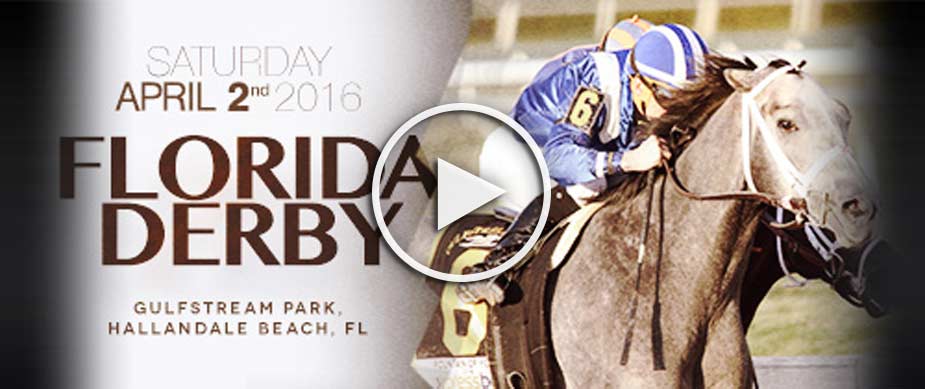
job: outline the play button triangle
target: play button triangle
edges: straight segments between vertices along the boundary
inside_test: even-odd
[[[498,187],[450,163],[438,158],[437,163],[437,230],[442,229],[449,224],[505,193],[504,189]]]

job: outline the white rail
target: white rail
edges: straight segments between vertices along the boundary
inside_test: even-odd
[[[808,49],[802,50],[745,51],[727,54],[739,57],[745,54],[760,64],[769,60],[777,58],[787,59],[795,64],[802,60],[808,61],[805,69],[815,76],[857,76],[866,74],[872,69],[868,59],[876,56],[865,50],[863,57],[858,49]],[[548,59],[510,60],[485,60],[463,61],[456,66],[449,82],[448,88],[509,87],[521,87],[527,84]]]
[[[784,389],[803,388],[826,389],[857,389],[877,387],[874,380],[875,368],[874,361],[870,358],[857,355],[839,356],[763,357],[754,357],[753,362],[756,368],[759,386],[763,389]]]

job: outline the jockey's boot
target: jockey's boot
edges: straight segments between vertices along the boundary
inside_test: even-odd
[[[542,195],[530,202],[504,233],[498,243],[489,253],[482,262],[471,266],[463,271],[468,274],[482,272],[499,266],[519,251],[522,246],[527,242],[535,229],[542,209]],[[461,300],[467,303],[475,303],[484,301],[490,305],[498,304],[504,301],[504,292],[510,282],[510,280],[506,274],[500,274],[495,278],[477,282],[461,283],[457,286],[457,293]]]

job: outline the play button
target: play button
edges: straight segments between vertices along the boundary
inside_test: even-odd
[[[436,197],[432,210],[436,211],[435,224],[432,220],[418,219],[409,222],[417,226],[435,226],[441,236],[451,237],[448,241],[459,238],[458,244],[471,244],[466,236],[479,237],[481,227],[461,229],[452,227],[465,216],[476,213],[477,209],[496,199],[503,201],[524,186],[524,181],[541,185],[542,200],[540,214],[536,225],[545,225],[549,213],[551,198],[551,182],[541,149],[523,127],[509,116],[492,108],[469,103],[452,103],[431,108],[416,115],[407,121],[393,133],[383,147],[374,169],[371,179],[372,206],[374,219],[383,239],[397,256],[408,265],[419,272],[437,279],[450,282],[469,282],[483,280],[500,274],[511,269],[529,253],[533,245],[539,241],[542,229],[537,227],[518,252],[498,266],[480,272],[461,274],[459,269],[443,272],[430,267],[432,257],[415,259],[399,242],[393,232],[407,230],[409,220],[402,222],[393,213],[391,227],[383,208],[383,198],[378,198],[374,195],[384,193],[382,184],[386,165],[401,158],[392,153],[403,139],[407,139],[413,128],[437,115],[453,113],[466,115],[477,114],[487,116],[495,121],[489,121],[493,131],[500,124],[512,130],[524,142],[515,144],[511,147],[526,147],[534,160],[537,177],[527,177],[523,170],[513,169],[500,169],[501,174],[493,175],[490,182],[445,160],[449,159],[462,165],[466,163],[463,156],[478,156],[483,144],[477,140],[484,138],[485,131],[481,135],[471,126],[451,127],[444,124],[436,125],[452,134],[441,139],[439,145],[441,150],[452,150],[458,153],[456,157],[441,156],[439,152],[433,155],[436,161]],[[502,157],[488,161],[501,167],[515,164]],[[402,234],[402,241],[406,244],[412,239]],[[395,194],[390,199],[394,208]],[[427,241],[427,246],[431,247],[433,242]],[[486,246],[474,250],[486,250]]]
[[[437,229],[441,230],[446,226],[485,204],[504,194],[505,190],[474,175],[450,163],[438,158],[437,163]]]

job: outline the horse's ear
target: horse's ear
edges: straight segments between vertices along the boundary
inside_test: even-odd
[[[744,61],[746,65],[749,69],[756,69],[757,67],[757,65],[753,62],[751,58],[747,56],[744,56]]]
[[[747,91],[754,87],[756,81],[755,72],[747,69],[726,69],[722,72],[727,83],[735,89],[739,91]]]

